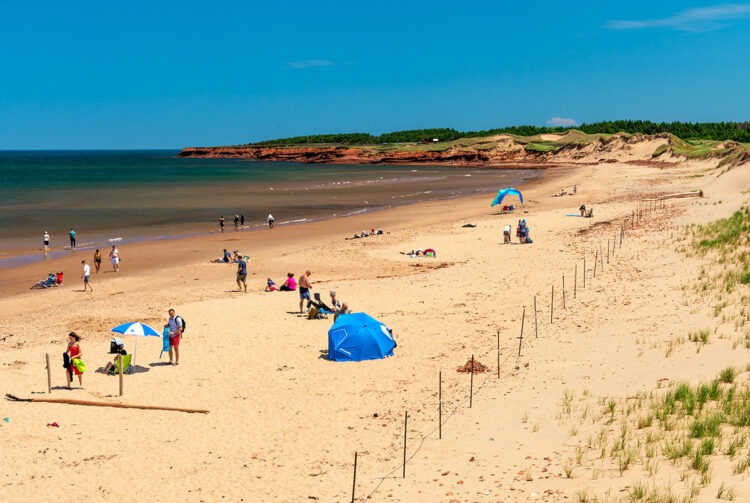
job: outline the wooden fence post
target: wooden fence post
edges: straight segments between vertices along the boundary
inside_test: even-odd
[[[48,383],[48,393],[51,394],[51,369],[49,353],[45,353],[46,359],[47,380]]]

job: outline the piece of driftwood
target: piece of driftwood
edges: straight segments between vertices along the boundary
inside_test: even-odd
[[[679,193],[669,194],[653,198],[645,199],[643,200],[647,201],[656,201],[675,198],[696,197],[703,197],[703,190],[695,190],[697,191],[692,191]]]
[[[26,402],[34,402],[57,403],[79,405],[124,408],[129,408],[149,410],[156,410],[173,411],[191,413],[208,413],[208,410],[158,406],[138,405],[118,403],[100,402],[84,400],[57,398],[28,398],[30,399],[21,398],[11,394],[5,394],[6,400]]]

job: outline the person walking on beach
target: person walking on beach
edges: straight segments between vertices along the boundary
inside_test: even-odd
[[[49,249],[50,236],[48,232],[45,230],[43,234],[43,242],[45,253],[47,253]]]
[[[224,233],[225,221],[224,216],[222,215],[219,220],[220,230],[220,232]]]
[[[303,308],[303,304],[306,298],[307,299],[309,308],[311,298],[309,290],[313,287],[312,286],[309,278],[311,274],[311,270],[306,270],[300,277],[298,282],[300,302],[299,305],[300,313],[304,314]]]
[[[247,291],[246,279],[247,277],[247,264],[244,257],[241,256],[238,263],[238,267],[236,275],[236,280],[238,287],[238,291],[243,291],[243,286],[246,293]]]
[[[96,248],[94,256],[95,272],[98,273],[100,269],[102,260],[102,256],[100,250]]]
[[[504,244],[509,244],[511,241],[511,228],[512,230],[511,224],[507,224],[504,228],[503,233],[504,240]]]
[[[81,337],[74,332],[70,332],[68,345],[65,353],[67,366],[66,367],[67,386],[70,388],[72,383],[72,375],[74,374],[78,376],[79,384],[82,388],[82,374],[85,369],[82,359],[82,352],[79,342],[80,344]]]
[[[88,287],[92,293],[93,289],[91,286],[89,281],[90,279],[90,266],[87,264],[85,259],[80,263],[83,265],[83,269],[81,277],[83,278],[84,286],[84,293]]]
[[[76,234],[75,229],[71,228],[69,233],[70,245],[71,250],[75,249],[76,247]]]
[[[113,245],[109,255],[111,263],[113,267],[113,272],[117,272],[119,271],[119,267],[120,255],[119,251],[116,247],[116,245]]]
[[[239,228],[239,221],[240,223],[239,215],[235,214],[234,219],[234,226],[236,232]]]
[[[241,214],[240,217],[240,226],[244,228],[245,218],[244,214]]]
[[[267,222],[270,229],[272,229],[274,224],[274,218],[272,214],[269,214],[267,218]]]
[[[167,324],[164,326],[169,328],[169,341],[170,347],[169,349],[170,365],[179,365],[179,346],[181,341],[181,337],[184,327],[184,323],[181,317],[177,316],[174,309],[170,308],[168,311],[169,317]]]

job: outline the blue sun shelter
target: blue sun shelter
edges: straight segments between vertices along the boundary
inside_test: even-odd
[[[386,325],[365,313],[340,314],[328,332],[328,358],[333,361],[358,361],[374,359],[381,359],[387,356],[393,356],[393,350],[397,345]]]
[[[523,203],[523,198],[522,194],[518,189],[512,188],[504,188],[498,191],[497,196],[493,200],[491,204],[492,208],[493,207],[500,204],[506,196],[511,195],[515,195],[519,198],[521,203]]]

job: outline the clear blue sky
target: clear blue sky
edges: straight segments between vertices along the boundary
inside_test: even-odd
[[[348,132],[380,133],[415,128],[448,127],[466,131],[514,125],[633,119],[660,121],[742,121],[750,119],[750,4],[660,0],[617,2],[581,1],[493,2],[402,1],[356,2],[321,1],[171,2],[34,1],[0,0],[0,149],[151,148],[234,144],[297,135]]]

